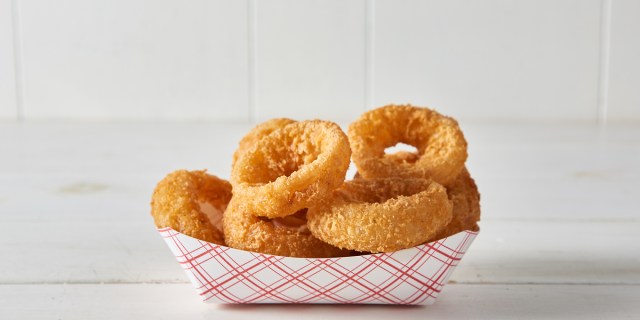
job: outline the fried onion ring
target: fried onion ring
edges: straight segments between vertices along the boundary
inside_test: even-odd
[[[256,126],[248,133],[241,139],[236,150],[233,155],[232,162],[232,167],[234,166],[238,158],[255,144],[259,140],[263,137],[289,124],[296,122],[296,121],[291,119],[285,118],[274,118],[261,123]]]
[[[292,123],[258,140],[255,145],[240,157],[232,169],[231,182],[234,188],[234,196],[243,199],[239,204],[246,211],[256,215],[271,218],[287,216],[305,208],[316,205],[330,195],[332,191],[340,186],[344,180],[350,161],[350,149],[347,137],[337,124],[328,121],[312,120]]]
[[[450,223],[433,238],[434,240],[444,238],[465,230],[478,231],[479,229],[477,223],[480,219],[480,196],[475,182],[470,175],[466,167],[459,175],[447,188],[448,194],[453,203],[453,217]]]
[[[283,218],[279,218],[271,220],[258,217],[249,212],[244,210],[238,204],[243,200],[234,196],[224,214],[223,222],[225,238],[227,245],[237,249],[282,256],[313,258],[347,256],[351,253],[346,250],[342,250],[319,240],[312,235],[306,227],[305,211]]]
[[[337,247],[366,252],[389,252],[411,247],[425,242],[431,238],[450,222],[452,215],[452,204],[447,196],[446,189],[438,183],[424,179],[387,178],[370,180],[358,179],[345,182],[343,186],[335,192],[332,200],[325,205],[309,208],[307,225],[312,234],[318,238]]]
[[[217,244],[224,245],[224,238],[222,228],[222,215],[232,196],[232,188],[230,183],[215,176],[207,174],[205,170],[197,171],[178,170],[168,175],[158,183],[152,197],[151,206],[151,214],[154,219],[156,227],[161,228],[169,227],[188,236]]]
[[[353,154],[353,160],[361,176],[368,179],[375,178],[397,177],[412,178],[429,178],[441,184],[446,184],[455,178],[461,171],[467,158],[467,144],[463,134],[455,120],[449,117],[444,116],[433,110],[409,105],[388,105],[365,113],[357,120],[349,126],[348,134]],[[393,146],[399,142],[412,145],[417,149],[418,158],[413,163],[400,161],[395,156],[385,156],[385,148]]]

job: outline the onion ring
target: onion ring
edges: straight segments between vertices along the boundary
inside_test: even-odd
[[[389,252],[411,247],[425,242],[431,238],[450,222],[452,215],[452,203],[448,198],[444,186],[430,180],[420,179],[387,178],[370,180],[360,179],[348,181],[334,193],[332,200],[325,205],[309,208],[307,225],[312,234],[324,241],[338,247],[359,251],[376,252]]]
[[[156,227],[161,228],[169,227],[188,236],[209,242],[224,245],[224,238],[222,228],[222,215],[232,196],[232,188],[230,183],[215,176],[207,174],[205,170],[197,171],[178,170],[168,175],[158,183],[153,194],[151,204],[151,214],[154,219]]]
[[[478,231],[479,229],[477,223],[480,219],[480,195],[478,191],[477,186],[465,167],[459,175],[447,188],[448,194],[453,203],[453,217],[450,223],[435,236],[434,239],[441,239],[465,230]]]
[[[357,120],[349,126],[348,134],[353,153],[353,160],[361,176],[368,179],[375,178],[397,177],[412,178],[428,178],[445,185],[461,172],[467,157],[467,144],[463,134],[455,120],[440,114],[433,110],[406,105],[389,105],[365,113]],[[417,149],[418,158],[414,163],[400,162],[393,158],[385,155],[385,149],[400,142],[412,145]]]
[[[328,121],[313,120],[292,123],[262,138],[249,150],[240,157],[232,169],[231,183],[234,189],[234,197],[243,198],[240,204],[245,211],[261,216],[272,218],[287,216],[305,208],[313,206],[330,196],[331,192],[343,183],[350,160],[350,149],[347,137],[337,124]]]
[[[291,119],[285,118],[274,118],[261,123],[256,126],[248,133],[241,139],[236,150],[233,155],[232,162],[232,167],[235,166],[237,159],[256,143],[259,140],[263,137],[287,125],[296,121]]]
[[[227,245],[237,249],[282,256],[313,258],[347,256],[351,253],[346,250],[342,250],[319,240],[312,235],[306,227],[306,219],[304,210],[296,214],[283,218],[279,218],[271,220],[258,217],[247,211],[243,210],[242,206],[238,205],[242,200],[234,196],[224,214],[223,222],[225,238]]]

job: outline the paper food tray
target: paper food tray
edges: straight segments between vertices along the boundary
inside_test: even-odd
[[[230,304],[247,303],[295,303],[428,305],[434,302],[478,232],[464,231],[443,239],[394,252],[335,258],[296,258],[257,253],[235,249],[196,239],[180,233],[170,228],[157,229],[172,251],[205,302]]]

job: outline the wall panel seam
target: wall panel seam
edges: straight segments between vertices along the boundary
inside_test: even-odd
[[[22,37],[20,25],[20,16],[18,0],[11,0],[11,19],[13,50],[14,78],[15,101],[16,113],[16,121],[23,121],[25,117],[24,112],[24,89],[22,43]]]
[[[256,0],[247,0],[247,57],[248,66],[247,67],[248,72],[247,76],[248,112],[248,118],[249,122],[253,123],[257,122],[258,117],[256,95],[257,58],[256,54],[257,36],[257,4]]]
[[[374,89],[374,48],[375,26],[375,0],[365,0],[364,6],[365,10],[364,43],[365,41],[364,52],[364,96],[364,112],[373,106],[375,94]]]
[[[598,92],[597,115],[597,123],[602,127],[606,126],[609,94],[610,55],[611,19],[612,0],[601,0],[600,25],[599,61],[598,80]]]

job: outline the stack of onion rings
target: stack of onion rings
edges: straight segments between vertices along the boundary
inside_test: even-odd
[[[299,121],[283,118],[269,120],[253,128],[241,141],[233,156],[231,183],[200,171],[177,171],[164,178],[155,189],[151,204],[153,217],[158,228],[168,227],[198,239],[243,250],[293,257],[334,257],[366,252],[386,252],[398,250],[446,237],[464,230],[477,230],[480,217],[479,192],[464,164],[467,158],[466,141],[456,121],[429,109],[402,105],[390,105],[367,112],[350,125],[348,137],[335,123],[319,120]],[[416,146],[417,152],[385,153],[385,149],[397,143],[406,143]],[[358,170],[353,181],[344,181],[353,148],[353,162]]]

